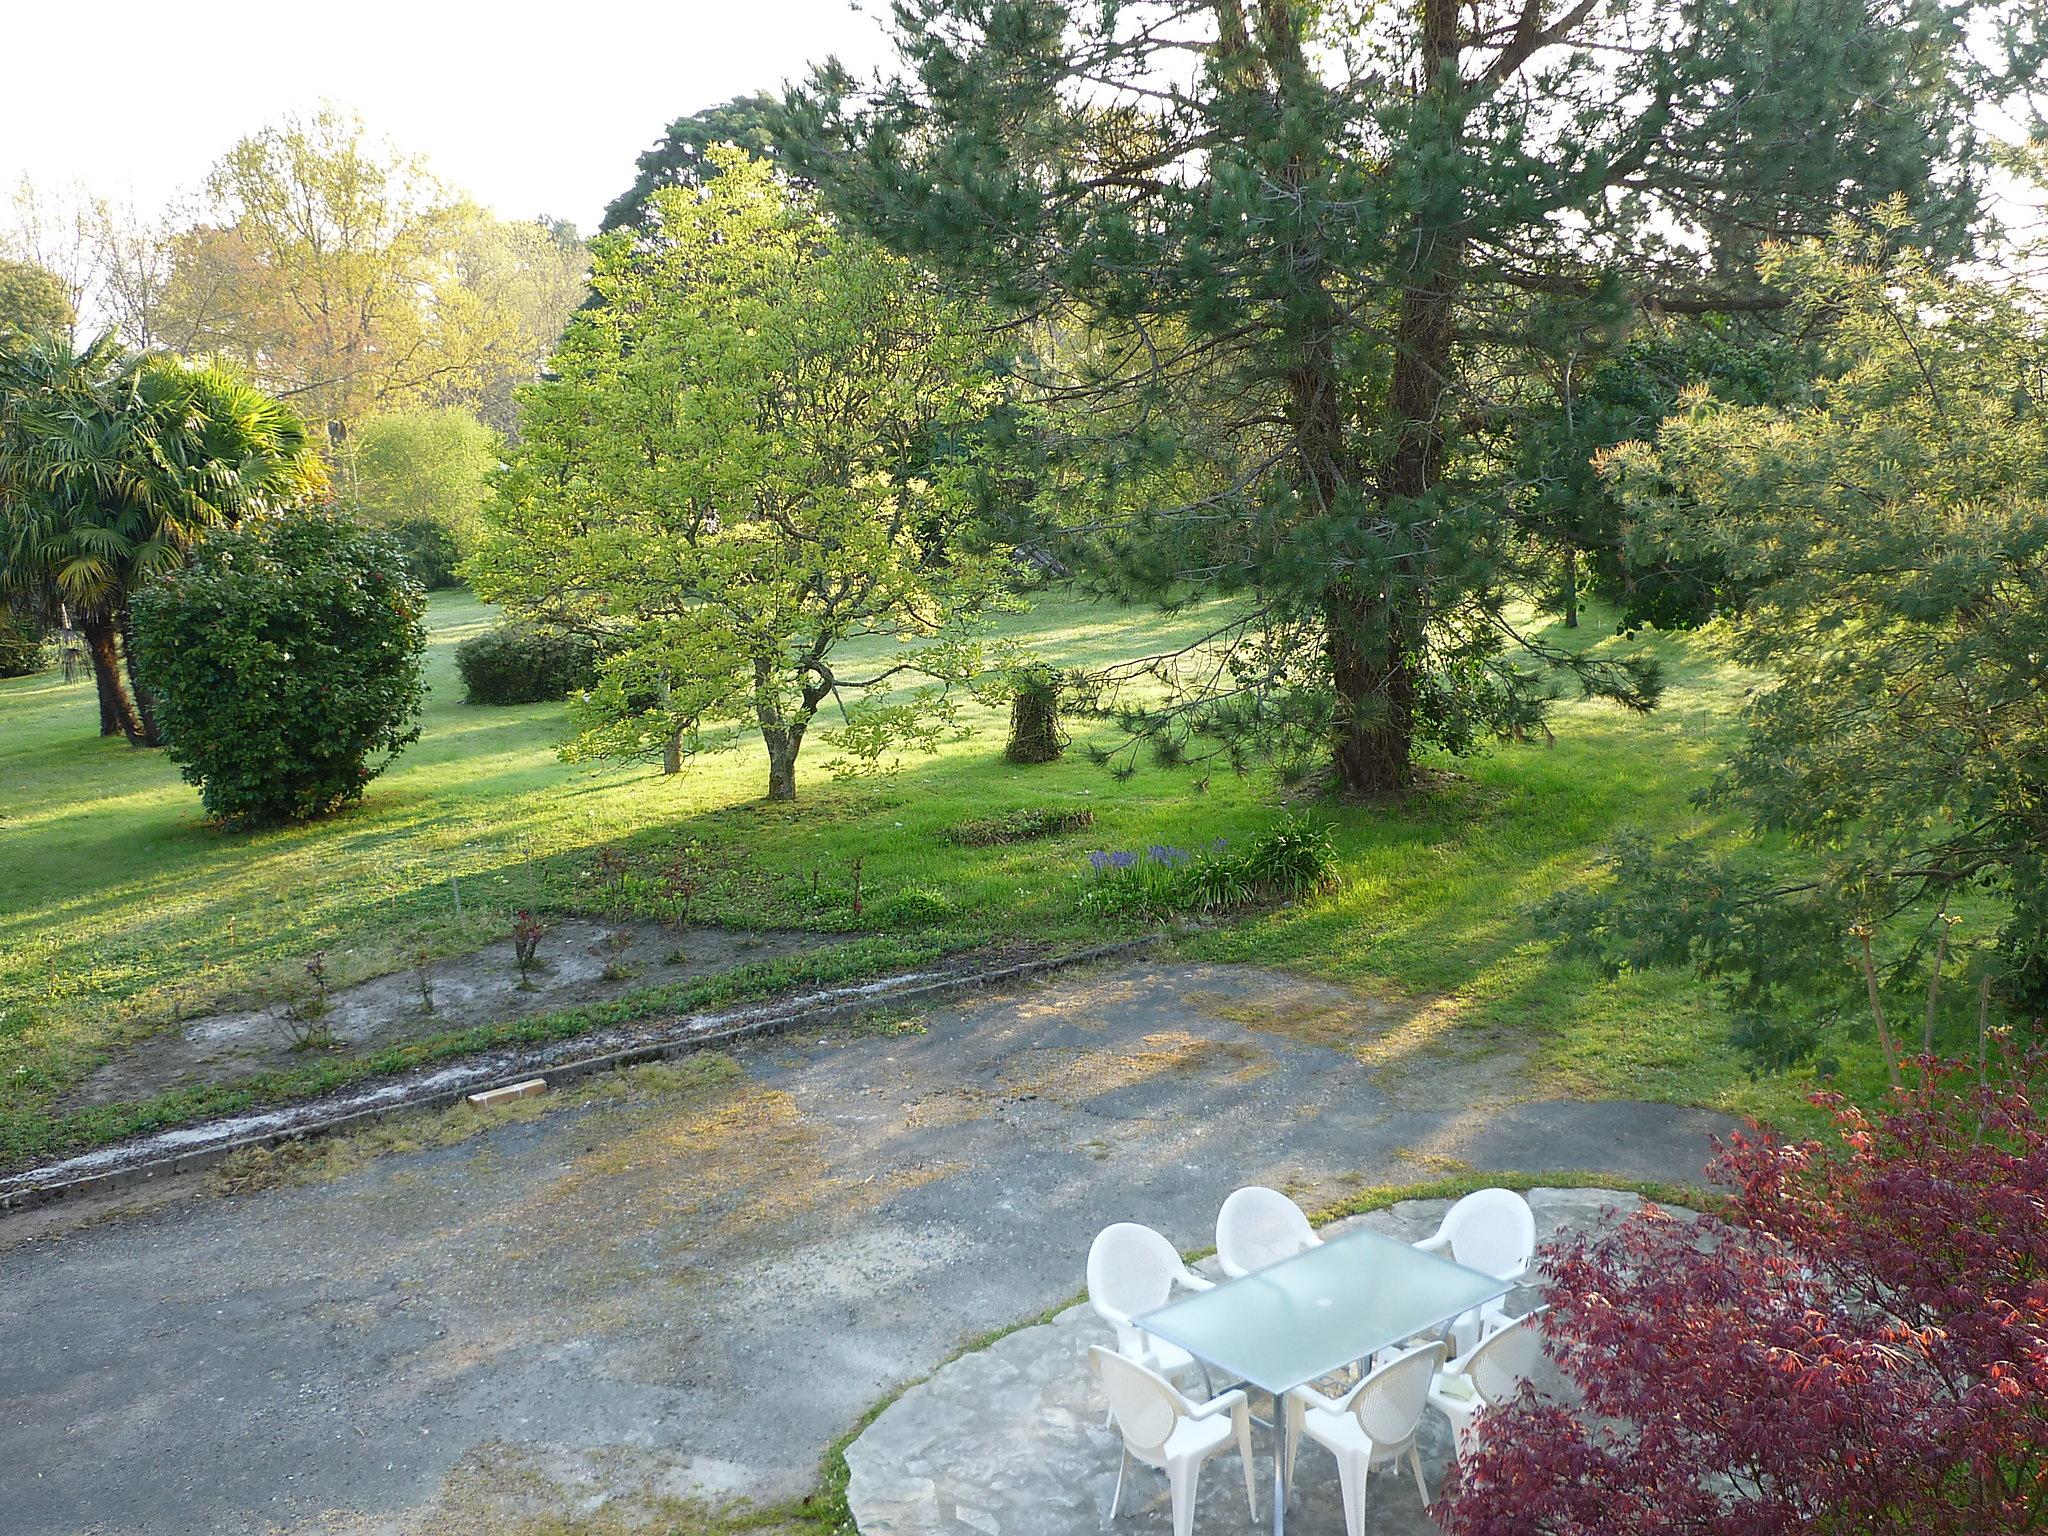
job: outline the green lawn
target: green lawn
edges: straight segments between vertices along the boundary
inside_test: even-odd
[[[335,983],[402,967],[419,945],[449,955],[501,939],[513,907],[589,908],[602,900],[591,871],[599,849],[624,846],[651,871],[688,842],[709,885],[694,914],[704,920],[880,933],[822,965],[871,968],[997,936],[1075,944],[1109,936],[1080,909],[1087,849],[1245,837],[1274,814],[1275,785],[1200,769],[1145,769],[1122,784],[1075,752],[1057,766],[1017,769],[1000,761],[1001,715],[976,709],[972,735],[881,779],[835,781],[823,742],[807,750],[796,807],[760,803],[764,760],[751,742],[663,779],[652,769],[564,765],[554,751],[567,729],[561,707],[477,708],[461,703],[452,649],[492,620],[466,593],[434,599],[424,734],[353,812],[316,826],[234,836],[206,826],[193,793],[163,758],[96,737],[91,684],[42,676],[0,686],[0,1163],[273,1094],[328,1087],[357,1066],[326,1064],[246,1092],[57,1116],[56,1105],[118,1043],[268,988],[324,948]],[[1675,831],[1694,822],[1686,800],[1727,739],[1738,686],[1689,642],[1665,639],[1669,700],[1649,721],[1588,704],[1560,708],[1555,745],[1508,746],[1463,764],[1404,806],[1323,808],[1337,829],[1345,881],[1335,896],[1181,940],[1192,955],[1278,963],[1420,1002],[1410,1047],[1513,1038],[1543,1090],[1647,1096],[1781,1114],[1798,1107],[1803,1082],[1747,1079],[1708,996],[1687,976],[1632,977],[1613,985],[1556,958],[1533,936],[1527,905],[1583,872],[1601,841],[1628,823]],[[1011,625],[1068,664],[1140,653],[1201,621],[1051,598]],[[1039,804],[1093,807],[1098,825],[1058,839],[983,849],[955,846],[939,834],[961,820]],[[951,916],[892,934],[891,900],[915,889],[945,898]],[[1868,1051],[1839,1048],[1852,1082],[1873,1068]],[[866,903],[857,918],[850,899],[856,858]]]

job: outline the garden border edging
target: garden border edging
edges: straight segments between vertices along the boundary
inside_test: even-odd
[[[339,1095],[156,1132],[0,1178],[0,1217],[90,1194],[105,1194],[213,1166],[237,1152],[360,1129],[403,1114],[451,1107],[468,1096],[543,1075],[552,1086],[593,1075],[810,1026],[835,1024],[881,1005],[926,1001],[1031,978],[1151,948],[1160,940],[1152,935],[1077,951],[1028,959],[986,970],[946,973],[923,968],[868,982],[821,989],[788,1001],[676,1017],[662,1023],[623,1026],[524,1051],[499,1051],[447,1066],[420,1068]]]

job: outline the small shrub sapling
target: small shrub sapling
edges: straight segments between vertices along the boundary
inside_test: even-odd
[[[546,931],[545,926],[533,911],[521,908],[514,916],[512,938],[519,977],[518,989],[525,991],[537,990],[531,982],[530,973],[537,960],[538,946]]]

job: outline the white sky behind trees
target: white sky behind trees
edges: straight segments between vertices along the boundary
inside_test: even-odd
[[[360,113],[372,133],[425,158],[436,176],[508,218],[558,216],[592,233],[606,204],[632,184],[635,160],[674,118],[752,91],[779,88],[831,53],[864,72],[886,56],[877,0],[860,12],[847,0],[592,0],[541,5],[524,0],[356,0],[313,8],[238,0],[101,0],[89,5],[51,6],[0,0],[0,49],[8,58],[8,89],[0,93],[0,210],[23,175],[53,193],[76,183],[148,215],[198,188],[210,166],[233,142],[283,115],[328,101]]]

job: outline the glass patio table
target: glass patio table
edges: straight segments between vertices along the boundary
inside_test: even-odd
[[[1374,1232],[1362,1229],[1133,1319],[1137,1327],[1183,1348],[1198,1359],[1274,1396],[1274,1534],[1285,1536],[1285,1393],[1505,1295],[1511,1284]]]

